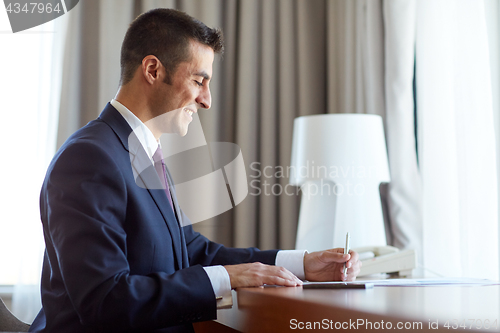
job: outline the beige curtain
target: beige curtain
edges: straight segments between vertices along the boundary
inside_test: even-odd
[[[207,141],[224,141],[238,144],[243,154],[249,181],[255,181],[246,199],[233,209],[212,219],[195,224],[194,228],[213,240],[229,246],[294,249],[299,207],[299,195],[276,194],[289,183],[286,168],[290,164],[293,121],[295,117],[308,114],[354,112],[385,115],[384,94],[384,28],[382,0],[177,0],[109,0],[103,1],[89,0],[80,3],[72,12],[71,28],[65,65],[65,86],[68,92],[63,94],[59,132],[59,145],[73,131],[95,117],[116,92],[119,76],[119,57],[120,45],[129,23],[137,14],[153,8],[168,7],[183,10],[211,26],[221,27],[225,33],[226,50],[222,59],[216,58],[211,86],[213,103],[211,110],[199,112]],[[261,195],[257,195],[256,184],[260,184]]]

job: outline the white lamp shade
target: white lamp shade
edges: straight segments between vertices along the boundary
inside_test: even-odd
[[[343,183],[348,180],[365,178],[378,183],[390,181],[386,147],[382,119],[379,115],[355,114],[325,114],[299,117],[295,119],[294,126],[290,180],[290,184],[299,186],[309,180],[328,179],[338,183]],[[327,168],[326,177],[323,166]]]
[[[294,128],[290,177],[290,184],[300,186],[302,193],[296,248],[314,251],[344,246],[346,231],[351,233],[351,247],[378,245],[386,245],[385,228],[379,191],[380,183],[390,181],[386,147],[382,119],[379,115],[356,114],[327,114],[300,117],[295,119]]]

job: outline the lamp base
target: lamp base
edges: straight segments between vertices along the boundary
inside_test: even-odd
[[[365,246],[386,246],[385,228],[378,185],[372,184],[363,184],[363,191],[353,192],[341,191],[335,191],[335,184],[329,180],[319,180],[309,181],[301,187],[302,195],[296,245],[296,249],[304,249],[310,252],[345,246],[345,236],[348,231],[351,235],[351,248]]]

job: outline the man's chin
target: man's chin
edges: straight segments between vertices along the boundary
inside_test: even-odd
[[[178,129],[177,134],[182,137],[186,136],[188,132],[188,126],[184,126],[186,127],[182,127]]]

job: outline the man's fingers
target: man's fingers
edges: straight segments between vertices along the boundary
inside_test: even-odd
[[[359,254],[353,251],[350,251],[351,258],[350,256],[350,258],[346,263],[347,268],[357,268],[354,266],[358,266],[357,270],[355,269],[350,271],[354,272],[359,273],[359,269],[361,266],[361,261],[359,261]]]
[[[350,251],[349,254],[344,254],[344,249],[340,248],[337,248],[328,250],[315,252],[304,255],[304,266],[306,279],[312,281],[348,280],[349,281],[354,280],[360,271],[361,263],[359,260],[359,255],[354,251]],[[347,274],[344,274],[344,264],[347,269]]]
[[[270,284],[281,285],[292,286],[301,285],[302,281],[289,271],[283,267],[270,266],[266,266],[267,270],[266,271],[266,280],[265,284]]]
[[[347,273],[348,274],[344,276],[343,271],[342,272],[342,279],[345,281],[353,281],[355,280],[357,275],[359,274],[362,263],[361,261],[358,261],[354,263],[356,264],[351,264],[350,268],[348,268]]]
[[[347,262],[346,261],[345,266],[348,270],[352,268],[353,267],[351,262]],[[341,265],[340,268],[340,272],[342,272],[343,274],[344,270],[344,265]]]
[[[350,259],[348,260],[353,261],[355,262],[359,260],[359,255],[358,253],[351,250],[349,253],[351,257],[350,258]]]
[[[335,262],[342,263],[347,261],[351,259],[351,255],[350,254],[346,254],[340,253],[334,250],[326,250],[321,253],[320,256],[321,261],[326,262]]]
[[[362,263],[358,260],[359,256],[356,252],[350,251],[350,255],[351,255],[350,259],[346,262],[345,261],[345,266],[347,269],[347,274],[344,274],[344,265],[341,265],[340,269],[341,275],[341,280],[346,281],[354,281],[357,275],[359,274]]]
[[[300,280],[296,280],[295,278],[276,276],[271,276],[273,275],[269,276],[268,276],[264,284],[273,285],[291,286],[295,286],[302,285],[302,283]]]
[[[302,281],[285,268],[281,267],[266,265],[259,263],[249,263],[251,264],[230,265],[224,266],[229,274],[232,288],[245,287],[261,286],[265,284],[273,285],[294,286],[301,285]]]

